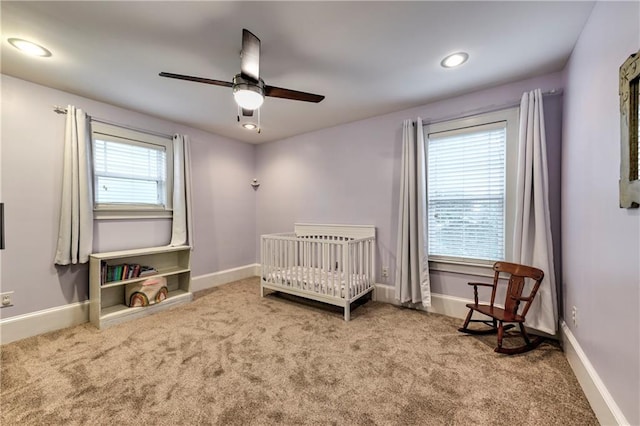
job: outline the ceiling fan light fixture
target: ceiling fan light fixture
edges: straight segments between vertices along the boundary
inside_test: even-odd
[[[441,66],[447,68],[453,68],[461,65],[467,61],[469,57],[468,53],[464,52],[458,52],[445,57],[441,62]]]
[[[48,57],[52,56],[51,52],[47,49],[39,45],[24,39],[16,38],[9,38],[7,41],[14,47],[24,53],[33,56],[44,57]]]
[[[254,110],[258,108],[263,104],[264,98],[262,94],[258,90],[254,90],[258,88],[257,87],[251,87],[247,88],[234,88],[234,98],[237,104],[242,108],[250,110]]]
[[[244,78],[240,73],[233,78],[233,93],[236,103],[242,108],[249,110],[254,110],[259,108],[264,101],[264,84],[261,80],[256,82]]]

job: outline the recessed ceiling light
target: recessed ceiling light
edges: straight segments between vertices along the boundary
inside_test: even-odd
[[[245,123],[241,125],[248,130],[254,130],[258,127],[255,124],[251,123]]]
[[[44,57],[48,57],[52,55],[50,51],[43,47],[32,42],[23,39],[15,38],[9,38],[7,41],[13,46],[23,52],[30,55],[35,56]]]
[[[441,66],[448,68],[452,68],[461,65],[467,61],[469,56],[466,52],[459,52],[450,55],[444,58],[441,62]]]

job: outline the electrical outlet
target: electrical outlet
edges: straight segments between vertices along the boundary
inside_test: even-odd
[[[388,278],[389,276],[389,268],[387,267],[383,267],[382,270],[382,278]]]
[[[574,328],[575,327],[577,327],[577,310],[576,306],[572,306],[571,315]]]
[[[12,301],[13,291],[9,291],[11,292],[0,293],[0,300],[1,302],[0,307],[6,307],[11,306],[13,305]]]

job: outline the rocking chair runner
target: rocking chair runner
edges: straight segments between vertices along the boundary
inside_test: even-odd
[[[458,331],[471,334],[488,334],[497,333],[497,345],[495,352],[510,354],[519,354],[536,348],[544,339],[536,335],[532,340],[525,330],[524,325],[526,315],[542,281],[544,274],[542,270],[528,266],[504,262],[496,262],[493,267],[494,273],[493,284],[481,283],[467,283],[474,287],[474,303],[465,305],[470,309],[463,326]],[[515,323],[519,324],[520,332],[525,342],[523,346],[511,348],[503,348],[504,331],[515,326],[511,324],[505,326],[504,323]],[[497,287],[500,273],[509,274],[509,278],[504,309],[499,308],[494,306]],[[478,304],[478,286],[492,287],[490,304]],[[528,297],[522,297],[526,277],[536,281]],[[477,330],[467,328],[470,322],[481,322],[488,325],[491,329]],[[491,320],[471,320],[474,310],[491,318]],[[518,313],[520,302],[525,302],[522,312]]]

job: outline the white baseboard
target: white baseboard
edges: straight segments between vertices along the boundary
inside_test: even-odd
[[[0,343],[4,344],[29,337],[61,329],[78,325],[89,321],[89,300],[56,307],[12,317],[6,319],[0,320]]]
[[[560,322],[561,340],[566,357],[584,392],[599,422],[603,425],[629,425],[629,423],[620,409],[615,402],[611,395],[564,320]]]
[[[462,298],[436,293],[431,293],[431,307],[425,308],[418,304],[414,307],[417,309],[426,310],[427,312],[445,315],[451,317],[464,319],[468,313],[467,303],[474,303],[469,299]],[[390,303],[396,305],[400,305],[395,298],[395,287],[383,284],[375,284],[374,300],[385,303]]]
[[[0,320],[0,344],[4,344],[41,334],[81,324],[89,321],[89,300],[11,317]],[[192,278],[191,288],[192,292],[202,290],[253,276],[260,276],[260,264],[251,264],[245,266],[217,272]]]
[[[191,291],[194,292],[204,290],[235,281],[245,279],[254,276],[259,276],[261,265],[259,264],[251,264],[248,265],[208,274],[192,278],[191,287]]]
[[[377,282],[374,286],[373,299],[375,301],[384,303],[388,303],[392,304],[397,305],[395,298],[395,287],[389,285],[383,284],[377,284]]]

